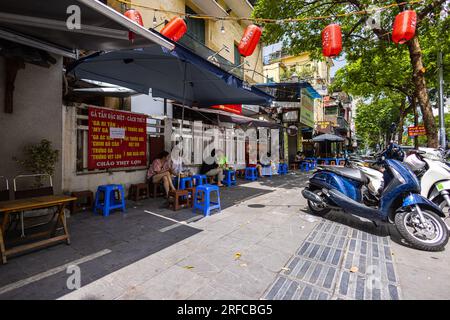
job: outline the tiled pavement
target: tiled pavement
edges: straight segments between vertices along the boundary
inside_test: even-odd
[[[116,213],[107,218],[95,216],[88,212],[75,215],[69,219],[72,244],[68,246],[63,244],[11,258],[7,265],[0,265],[0,299],[254,299],[391,299],[450,298],[450,288],[448,284],[450,257],[448,251],[434,253],[422,252],[403,246],[387,227],[374,228],[373,224],[347,215],[331,212],[323,219],[309,215],[300,192],[306,181],[306,175],[296,174],[248,183],[241,181],[237,187],[221,189],[223,211],[206,219],[187,210],[175,212],[167,210],[160,199],[152,199],[136,203],[129,202],[127,215]],[[80,267],[82,277],[80,290],[69,290],[66,284],[68,276],[64,266],[74,263]]]
[[[386,299],[396,300],[400,298],[398,279],[396,275],[389,239],[345,226],[329,220],[324,220],[317,225],[269,288],[264,298],[269,299],[294,300],[301,299],[367,299],[371,300]]]

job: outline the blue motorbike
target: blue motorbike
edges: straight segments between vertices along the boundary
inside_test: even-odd
[[[307,199],[310,210],[316,215],[324,215],[333,209],[339,210],[373,221],[376,226],[378,222],[391,223],[395,225],[401,236],[415,248],[428,251],[438,251],[443,250],[448,241],[449,233],[445,224],[440,217],[444,217],[442,210],[432,202],[420,195],[420,184],[416,176],[406,165],[395,159],[394,155],[400,148],[396,144],[392,144],[379,156],[378,162],[383,172],[384,185],[379,198],[375,201],[366,196],[368,179],[360,169],[344,167],[319,167],[317,172],[310,178],[309,184],[302,192],[303,196]]]

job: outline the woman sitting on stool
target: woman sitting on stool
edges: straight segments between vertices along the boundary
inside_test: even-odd
[[[170,170],[168,164],[168,159],[169,153],[166,151],[162,151],[152,163],[149,168],[147,173],[147,177],[148,181],[150,181],[155,184],[159,183],[162,179],[166,195],[167,198],[170,190],[176,190],[172,182],[172,178]]]
[[[200,170],[200,174],[205,175],[211,177],[217,177],[218,183],[217,181],[217,186],[221,187],[222,186],[223,186],[222,182],[224,178],[224,176],[223,169],[218,166],[220,165],[216,162],[218,162],[216,158],[215,149],[213,149],[211,153],[211,156],[204,159]]]

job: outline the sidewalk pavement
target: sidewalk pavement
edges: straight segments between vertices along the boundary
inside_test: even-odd
[[[401,245],[395,230],[389,226],[374,227],[372,223],[340,213],[333,212],[323,218],[310,215],[300,191],[307,181],[307,174],[298,173],[249,183],[241,180],[237,187],[221,188],[223,211],[206,218],[186,210],[175,212],[165,209],[161,200],[147,200],[136,203],[129,202],[127,214],[115,213],[107,218],[86,213],[76,214],[68,220],[73,244],[69,246],[61,245],[12,258],[7,265],[0,266],[0,299],[281,299],[444,299],[450,297],[449,270],[450,255],[448,250],[438,253],[421,252]],[[81,289],[70,290],[71,274],[66,268],[76,264],[80,269]]]

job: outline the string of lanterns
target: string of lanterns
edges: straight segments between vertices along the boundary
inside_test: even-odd
[[[417,4],[425,2],[425,0],[411,0],[398,3],[394,3],[387,5],[358,11],[354,11],[333,15],[317,16],[298,18],[275,19],[265,18],[238,17],[228,16],[225,17],[199,14],[192,14],[156,8],[140,4],[126,0],[116,0],[117,2],[138,8],[148,9],[154,12],[158,12],[175,15],[177,16],[195,19],[212,20],[250,21],[256,24],[276,24],[302,22],[313,20],[323,20],[332,19],[354,15],[366,15],[392,8],[401,6]]]
[[[407,10],[399,13],[395,19],[392,32],[392,39],[394,43],[403,44],[410,40],[414,37],[416,29],[417,17],[415,10]],[[338,56],[342,50],[342,33],[340,25],[336,23],[332,23],[325,28],[322,32],[322,52],[323,56],[333,58]],[[238,48],[239,54],[245,57],[252,55],[258,44],[262,34],[262,28],[256,24],[252,24],[246,28],[239,44]],[[187,31],[187,26],[185,21],[179,16],[175,16],[164,26],[160,32],[161,34],[175,42],[179,41]],[[143,22],[141,14],[136,9],[130,9],[123,14],[129,19],[143,27]],[[398,3],[370,10],[371,11],[377,11],[391,7],[414,3],[423,2],[423,0],[415,0],[410,2]],[[223,20],[232,18],[233,17],[224,18],[222,17],[200,16],[206,19],[213,18],[222,20],[221,32],[223,32]],[[263,20],[273,20],[271,19],[258,19],[234,18],[232,19],[260,21]],[[319,19],[324,19],[327,17],[309,17],[307,18],[301,18],[310,20],[314,18]],[[134,34],[130,31],[129,36],[130,41],[134,41]],[[198,15],[181,14],[187,17],[201,17]],[[361,14],[361,12],[367,13],[370,11],[358,11],[351,14]],[[289,22],[300,20],[301,19],[283,19]],[[128,1],[122,0],[117,1],[125,3]],[[156,12],[157,9],[150,8]],[[158,9],[160,11],[171,12],[167,11]],[[348,15],[349,13],[340,15]]]

